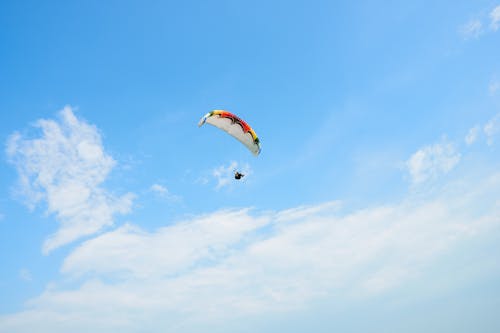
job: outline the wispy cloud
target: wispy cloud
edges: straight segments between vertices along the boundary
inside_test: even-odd
[[[488,89],[491,95],[495,95],[500,89],[500,83],[497,79],[493,79],[490,83]]]
[[[119,275],[123,273],[122,277],[146,278],[164,275],[176,274],[194,269],[199,265],[203,266],[220,260],[227,256],[230,248],[240,243],[247,234],[253,232],[265,224],[269,222],[269,217],[254,217],[250,215],[248,209],[221,211],[174,224],[168,227],[162,228],[153,233],[146,233],[137,226],[126,225],[116,230],[102,235],[83,244],[65,260],[62,271],[71,275],[84,275],[90,272],[102,274]],[[108,253],[98,259],[94,256],[98,253]]]
[[[167,195],[168,193],[168,189],[164,186],[156,183],[151,186],[150,190],[160,195]]]
[[[10,161],[16,168],[19,175],[19,193],[31,208],[42,202],[46,203],[48,213],[55,215],[60,225],[59,229],[44,242],[43,253],[48,253],[54,249],[88,235],[92,235],[113,223],[113,215],[120,213],[128,213],[134,196],[130,193],[117,198],[100,186],[116,163],[111,156],[106,154],[102,145],[100,134],[96,127],[76,117],[71,107],[67,106],[60,112],[58,120],[39,119],[34,126],[40,130],[39,136],[26,137],[16,132],[8,139],[6,151]]]
[[[430,180],[434,179],[439,176],[447,173],[453,169],[460,160],[460,153],[458,152],[453,144],[445,140],[441,141],[443,142],[423,147],[413,154],[406,163],[411,179],[414,184],[418,184]]]
[[[67,257],[62,268],[62,274],[82,283],[74,288],[54,285],[28,303],[28,310],[12,315],[0,317],[0,325],[7,331],[28,332],[32,324],[42,331],[61,332],[82,332],[91,327],[97,332],[121,329],[125,332],[144,330],[143,323],[154,323],[150,331],[169,331],[188,322],[235,318],[248,315],[259,315],[300,308],[322,299],[344,301],[343,297],[368,297],[406,286],[416,280],[433,279],[433,268],[442,256],[457,248],[466,240],[481,237],[500,225],[500,173],[478,175],[468,183],[460,181],[445,188],[423,201],[408,197],[400,202],[352,211],[343,211],[339,202],[334,202],[273,212],[257,212],[246,209],[220,211],[192,218],[152,232],[146,232],[137,226],[127,225],[85,242]]]
[[[484,14],[480,16],[482,17],[472,19],[465,24],[459,28],[459,33],[464,39],[468,39],[477,38],[487,32],[496,32],[500,25],[500,5],[494,8],[490,11],[488,15]]]
[[[65,258],[61,268],[61,282],[51,283],[41,295],[30,300],[23,311],[10,315],[0,316],[0,332],[32,332],[34,326],[40,332],[87,332],[90,326],[93,332],[177,331],[180,326],[187,332],[192,322],[205,323],[215,319],[223,320],[294,310],[325,300],[340,303],[382,294],[404,288],[418,280],[435,281],[436,269],[443,257],[460,251],[463,244],[472,239],[476,241],[500,228],[500,174],[496,168],[490,173],[480,172],[452,177],[438,184],[440,190],[415,198],[411,192],[399,200],[347,211],[339,201],[293,207],[278,211],[259,211],[248,209],[221,210],[188,218],[153,231],[147,231],[138,225],[128,224],[101,234],[82,243]],[[452,170],[461,159],[456,146],[444,139],[438,143],[420,148],[406,163],[414,183],[428,181]],[[155,183],[150,190],[159,194],[169,192],[165,186]],[[221,170],[230,172],[238,164],[231,164]],[[497,116],[487,124],[498,124]],[[453,281],[447,274],[447,285]]]
[[[472,127],[469,131],[465,138],[465,141],[467,145],[471,145],[475,143],[477,141],[479,133],[480,133],[481,129],[479,125],[475,125],[477,126]]]
[[[481,21],[477,19],[475,19],[470,21],[459,29],[462,36],[466,39],[475,38],[479,37],[483,32],[483,29]]]
[[[212,175],[215,179],[216,183],[216,189],[218,190],[222,188],[230,185],[234,180],[234,173],[236,170],[245,174],[245,177],[240,180],[240,181],[244,182],[252,172],[250,166],[247,164],[242,165],[236,161],[232,161],[227,165],[222,165],[217,167],[212,170]]]
[[[496,138],[500,133],[500,112],[491,118],[483,125],[477,125],[471,128],[465,138],[466,145],[471,145],[479,141],[480,137],[483,141],[485,139],[487,145],[492,146],[494,143]]]
[[[485,134],[487,138],[487,144],[489,145],[493,145],[494,143],[495,138],[500,132],[500,113],[499,113],[488,121],[485,125],[483,129]]]
[[[175,195],[170,192],[166,186],[159,184],[155,183],[150,187],[150,191],[154,193],[159,197],[167,201],[176,202],[177,202],[182,199],[181,198],[180,196]]]
[[[19,275],[20,279],[26,282],[31,282],[33,279],[31,273],[31,272],[27,269],[24,268],[19,271]]]
[[[490,26],[493,31],[497,31],[500,25],[500,5],[496,7],[490,12],[490,20],[491,18]]]

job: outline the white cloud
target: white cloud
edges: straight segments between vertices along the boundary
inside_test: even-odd
[[[481,21],[476,19],[470,21],[459,29],[462,36],[466,39],[475,38],[479,37],[482,33],[483,32],[482,25]]]
[[[481,126],[477,125],[473,127],[469,130],[469,131],[465,138],[465,141],[467,145],[471,145],[477,141],[478,136],[480,132],[480,127]]]
[[[115,197],[100,186],[115,164],[114,160],[104,152],[99,132],[96,127],[76,117],[69,105],[61,111],[59,120],[39,120],[34,124],[41,132],[33,138],[24,137],[19,133],[12,134],[7,143],[6,151],[10,161],[16,168],[19,175],[19,191],[29,206],[33,207],[43,201],[47,203],[47,212],[55,215],[60,224],[59,229],[44,242],[43,249],[46,254],[54,249],[88,235],[92,235],[106,226],[112,225],[115,213],[127,213],[130,209],[133,195],[129,193],[121,197]]]
[[[160,184],[155,183],[150,187],[150,191],[151,191],[161,198],[167,201],[174,202],[179,202],[181,199],[181,197],[173,194],[168,190],[168,188]]]
[[[247,164],[242,165],[235,161],[231,161],[227,166],[223,165],[217,167],[212,170],[212,175],[215,179],[217,184],[216,185],[217,190],[227,186],[231,185],[234,180],[234,174],[235,170],[237,170],[245,175],[239,182],[244,182],[252,172],[250,166]]]
[[[484,14],[479,18],[473,19],[468,22],[459,28],[459,32],[465,40],[466,39],[477,38],[487,31],[496,32],[500,26],[500,5],[492,9],[489,15],[489,30],[488,27],[488,18],[486,18]]]
[[[249,315],[259,315],[299,309],[321,299],[344,301],[341,297],[365,297],[407,287],[415,281],[434,280],[432,266],[439,266],[439,258],[451,253],[466,241],[484,236],[500,225],[500,173],[478,175],[466,182],[462,181],[443,187],[441,191],[423,201],[408,197],[399,203],[344,212],[337,201],[276,212],[254,212],[248,209],[220,211],[186,220],[153,232],[147,232],[136,226],[128,225],[85,242],[67,257],[61,271],[70,281],[83,281],[72,288],[63,283],[48,287],[44,293],[28,302],[26,311],[0,317],[0,332],[28,332],[36,327],[38,332],[84,332],[90,329],[94,332],[188,331],[191,323],[240,318]],[[447,276],[447,283],[453,283],[454,275],[451,271]]]
[[[318,205],[301,206],[294,208],[281,211],[275,215],[275,219],[277,222],[299,220],[305,218],[312,215],[318,214],[322,212],[327,212],[331,213],[339,210],[342,204],[338,201],[333,201]]]
[[[493,145],[495,136],[499,133],[500,133],[500,113],[499,113],[487,122],[483,129],[485,134],[487,138],[487,144],[489,145]]]
[[[234,171],[237,167],[237,162],[233,161],[227,166],[219,166],[214,169],[213,169],[212,173],[213,177],[215,177],[217,182],[216,189],[219,189],[225,186],[228,186],[232,180]]]
[[[24,268],[19,271],[19,275],[20,279],[26,282],[31,282],[33,279],[31,273],[31,272],[27,269]]]
[[[500,173],[496,172],[457,176],[455,182],[450,181],[428,196],[415,198],[411,194],[395,202],[346,211],[339,201],[296,207],[279,211],[254,211],[250,209],[222,210],[186,219],[154,231],[147,231],[136,225],[128,224],[83,242],[66,257],[61,268],[62,280],[50,284],[43,293],[27,302],[24,310],[13,314],[0,316],[0,332],[18,333],[37,332],[172,332],[207,331],[206,322],[233,320],[306,308],[318,300],[342,304],[355,298],[364,298],[399,290],[408,293],[415,281],[434,281],[443,257],[460,253],[461,246],[471,239],[474,244],[500,227]],[[452,143],[443,142],[421,148],[408,160],[407,165],[415,183],[428,180],[450,171],[461,158]],[[83,148],[87,157],[96,160],[105,158],[106,154]],[[167,188],[155,183],[150,190],[159,193],[169,192]],[[446,272],[446,284],[452,285],[457,274]],[[9,146],[10,154],[17,154],[18,146]],[[496,259],[489,249],[485,260]],[[204,329],[192,329],[198,325]]]
[[[497,31],[499,27],[500,23],[500,5],[496,7],[490,12],[490,17],[491,21],[490,26],[493,31]]]
[[[426,146],[420,149],[410,157],[410,159],[405,163],[408,169],[413,183],[417,184],[434,179],[443,174],[446,174],[454,168],[460,160],[460,153],[456,151],[455,146],[451,143],[444,141],[442,143]]]
[[[204,261],[218,260],[220,256],[224,256],[231,245],[240,242],[245,233],[253,231],[267,222],[268,217],[254,218],[248,214],[248,209],[237,211],[221,211],[189,221],[181,222],[169,227],[162,228],[154,233],[146,233],[139,228],[131,225],[126,225],[114,231],[102,235],[83,244],[66,259],[62,268],[62,272],[73,275],[83,275],[90,272],[130,275],[134,277],[146,278],[166,274],[175,274],[191,268]],[[94,256],[96,252],[108,253],[97,261]]]
[[[164,186],[156,183],[151,186],[150,190],[161,195],[165,195],[168,194],[168,189]]]
[[[500,89],[500,82],[497,80],[492,80],[490,83],[488,88],[491,95],[495,95]]]

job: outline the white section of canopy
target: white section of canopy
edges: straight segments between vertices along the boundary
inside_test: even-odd
[[[259,145],[255,143],[252,136],[249,132],[245,133],[242,128],[238,123],[233,123],[231,119],[219,117],[218,115],[214,115],[210,117],[208,113],[207,115],[200,120],[199,126],[203,125],[205,122],[214,126],[226,132],[235,138],[248,148],[256,157],[260,153],[260,149]]]

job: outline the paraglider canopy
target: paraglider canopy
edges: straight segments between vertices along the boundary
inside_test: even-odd
[[[260,142],[254,130],[243,120],[237,116],[227,111],[221,110],[213,110],[200,119],[198,126],[200,127],[206,123],[210,124],[226,132],[238,140],[248,148],[256,157],[261,152]]]

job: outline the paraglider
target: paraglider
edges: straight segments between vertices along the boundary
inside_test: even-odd
[[[254,156],[258,156],[261,150],[259,139],[252,127],[242,119],[230,112],[223,110],[213,110],[201,118],[198,124],[199,128],[206,123],[210,124],[224,131],[242,143]],[[245,175],[235,170],[234,177],[236,180],[240,180]]]
[[[254,130],[243,120],[237,116],[227,111],[221,110],[213,110],[202,117],[198,124],[199,127],[206,123],[210,124],[226,132],[235,138],[247,147],[256,157],[261,152],[260,142]]]

